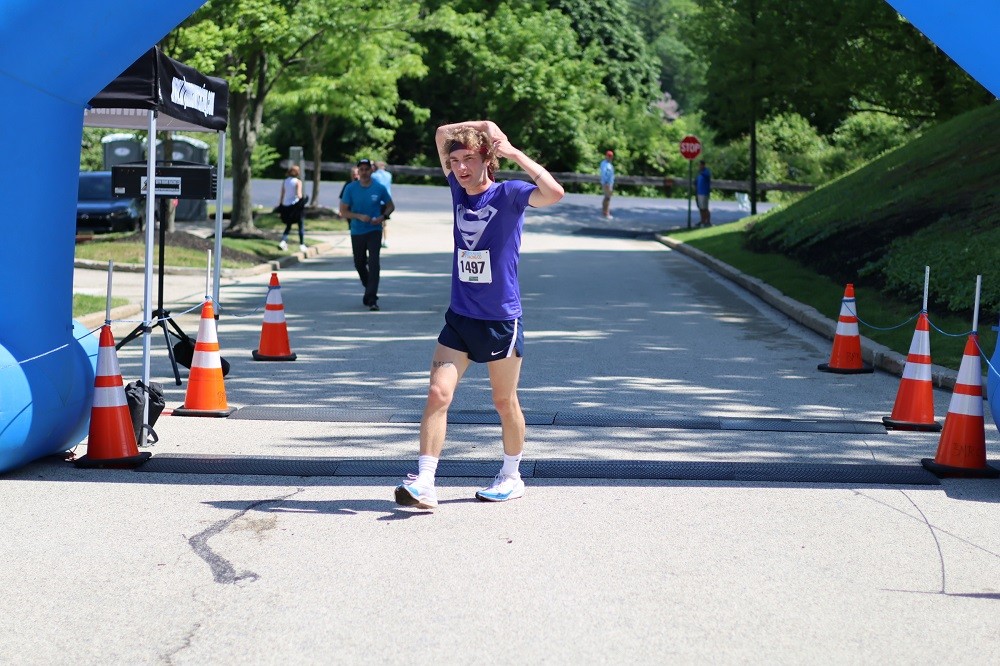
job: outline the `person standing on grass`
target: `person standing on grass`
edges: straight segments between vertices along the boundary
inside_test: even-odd
[[[524,344],[518,272],[520,244],[526,207],[545,207],[561,201],[565,191],[548,171],[511,144],[506,136],[493,121],[469,121],[437,127],[435,143],[452,196],[453,228],[452,284],[450,304],[431,362],[429,390],[420,428],[418,471],[394,489],[395,500],[400,505],[432,510],[438,505],[434,479],[446,436],[448,410],[458,383],[472,362],[487,364],[494,406],[500,416],[504,463],[490,486],[476,492],[477,499],[496,502],[520,498],[526,489],[518,471],[525,440],[525,422],[517,394]],[[515,180],[498,183],[493,179],[501,157],[513,161],[529,175],[533,183]]]
[[[709,208],[709,201],[711,190],[711,173],[703,159],[700,163],[700,168],[696,178],[696,201],[700,216],[699,226],[704,226],[708,227],[712,226],[711,221],[711,214]]]
[[[366,158],[358,161],[357,165],[359,176],[359,180],[348,183],[344,189],[340,205],[340,214],[342,218],[349,220],[354,264],[365,290],[362,303],[372,311],[380,310],[378,303],[378,290],[380,278],[380,255],[382,228],[385,220],[394,209],[394,205],[390,196],[383,186],[372,180],[372,162]]]

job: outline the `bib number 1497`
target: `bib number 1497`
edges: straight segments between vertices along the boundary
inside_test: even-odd
[[[473,251],[465,250],[460,250],[457,257],[459,277],[461,281],[471,283],[491,283],[492,279],[490,259],[490,254],[488,250]]]

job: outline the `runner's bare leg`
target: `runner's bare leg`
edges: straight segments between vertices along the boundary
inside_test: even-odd
[[[420,455],[429,455],[440,459],[445,439],[447,427],[447,413],[459,381],[468,367],[470,362],[467,353],[446,347],[438,343],[433,356],[430,374],[430,384],[427,400],[420,427]]]
[[[518,400],[517,389],[522,361],[521,357],[514,356],[504,359],[487,363],[491,385],[493,402],[501,421],[503,445],[504,453],[511,456],[520,454],[523,450],[525,439],[525,419]]]

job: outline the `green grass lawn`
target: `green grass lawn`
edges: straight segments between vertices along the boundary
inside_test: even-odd
[[[104,262],[112,260],[117,264],[143,264],[145,260],[145,243],[122,239],[107,238],[76,245],[75,258]],[[223,258],[221,267],[231,269],[249,268],[257,264],[288,254],[280,251],[272,240],[264,239],[235,239],[223,238],[223,247],[239,251],[246,254],[245,258],[237,259]],[[207,254],[205,249],[178,246],[167,242],[164,253],[166,266],[193,268],[201,268],[206,265]],[[159,261],[159,248],[154,246],[153,257],[154,263]]]
[[[307,235],[311,232],[346,232],[347,228],[347,222],[341,218],[335,217],[320,217],[318,218],[307,218],[305,222],[305,230]],[[279,215],[270,213],[257,216],[254,222],[257,227],[261,229],[276,231],[283,231],[284,225],[281,221]],[[296,227],[293,227],[293,233],[297,233]]]
[[[106,298],[97,296],[73,293],[72,314],[73,318],[77,318],[89,314],[106,310]],[[127,299],[112,297],[111,304],[112,309],[129,303]]]
[[[834,321],[838,317],[845,286],[813,271],[781,254],[751,252],[743,246],[744,231],[750,218],[740,222],[708,228],[672,232],[671,236],[771,285],[790,298],[811,306]],[[859,326],[861,335],[906,355],[914,334],[915,320],[907,322],[921,309],[922,302],[896,300],[855,281],[857,314],[863,323]],[[972,321],[950,314],[944,314],[930,310],[932,359],[935,364],[958,370],[967,336],[947,336],[935,331],[934,327],[951,334],[964,334],[971,330]],[[995,321],[985,319],[980,313],[980,344],[987,357],[991,355],[996,343],[997,333],[991,329]],[[923,280],[922,273],[914,279]]]
[[[75,257],[105,263],[111,260],[116,264],[145,264],[145,243],[131,234],[119,233],[115,234],[101,234],[92,241],[76,244]],[[239,260],[223,256],[221,267],[228,269],[245,269],[287,256],[290,252],[279,250],[273,239],[243,238],[231,238],[223,236],[222,242],[223,248],[243,253]],[[205,268],[207,260],[206,247],[214,246],[214,240],[200,243],[205,247],[185,247],[168,241],[164,253],[166,266],[190,268]],[[346,232],[346,223],[338,218],[310,219],[306,221],[306,245],[313,245],[318,242],[307,237],[309,232]],[[105,309],[105,298],[78,294],[73,295],[73,318]],[[255,218],[255,224],[260,230],[281,232],[285,227],[276,214],[264,214]],[[154,263],[159,261],[159,247],[154,247],[153,255]],[[126,300],[113,298],[113,307],[125,304]]]

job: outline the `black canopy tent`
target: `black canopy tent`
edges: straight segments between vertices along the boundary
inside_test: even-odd
[[[90,101],[84,115],[84,125],[96,127],[140,129],[144,128],[150,111],[158,112],[158,130],[226,131],[228,119],[228,83],[223,79],[207,76],[190,67],[166,56],[155,47],[144,54]]]
[[[218,132],[218,180],[215,222],[215,245],[213,265],[213,297],[218,303],[220,278],[224,168],[225,158],[225,132],[228,122],[229,89],[226,80],[208,76],[161,53],[157,47],[152,47],[90,101],[83,115],[83,126],[122,129],[148,129],[146,176],[149,185],[146,200],[146,220],[153,220],[156,189],[155,134],[156,130]],[[145,230],[145,285],[143,309],[143,358],[142,381],[149,386],[149,362],[152,309],[153,224],[147,223]],[[148,422],[148,400],[144,410],[144,424]]]

